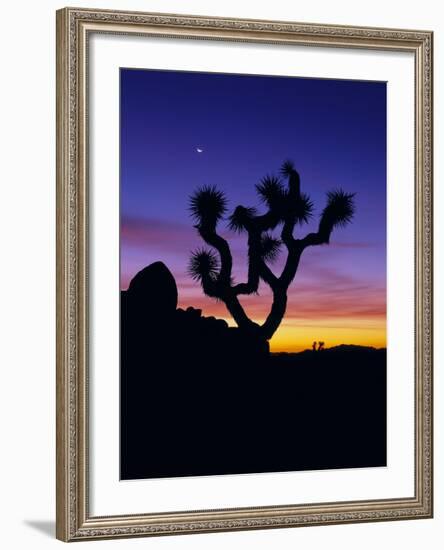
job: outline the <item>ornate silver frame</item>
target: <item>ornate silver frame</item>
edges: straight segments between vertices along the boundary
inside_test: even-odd
[[[64,541],[120,537],[209,532],[372,521],[430,518],[433,512],[432,479],[432,32],[253,20],[65,8],[57,12],[57,478],[57,538]],[[250,508],[100,517],[91,516],[88,509],[87,306],[87,140],[86,51],[88,35],[93,32],[105,32],[268,43],[304,44],[316,46],[406,51],[414,53],[416,71],[415,94],[415,138],[416,152],[415,215],[416,343],[415,366],[415,495],[411,498]]]

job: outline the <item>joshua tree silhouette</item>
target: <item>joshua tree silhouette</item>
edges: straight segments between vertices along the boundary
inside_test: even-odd
[[[257,335],[261,339],[269,340],[279,326],[285,314],[287,303],[287,291],[296,274],[303,251],[310,246],[328,244],[333,228],[347,225],[354,216],[354,193],[346,193],[340,189],[327,192],[327,203],[321,214],[317,233],[309,233],[301,239],[293,237],[295,226],[307,223],[312,216],[313,204],[308,196],[300,191],[300,177],[291,161],[286,161],[281,168],[281,175],[287,179],[286,186],[279,177],[265,176],[256,187],[257,193],[268,210],[260,215],[255,208],[238,205],[228,219],[230,229],[237,232],[246,232],[248,237],[248,281],[235,284],[232,277],[233,260],[228,242],[217,232],[217,225],[227,212],[227,200],[225,194],[213,186],[200,187],[190,198],[190,212],[196,223],[195,227],[203,240],[217,252],[204,248],[192,252],[189,265],[189,274],[200,282],[205,294],[218,300],[223,301],[239,328]],[[239,296],[257,293],[261,278],[272,290],[273,300],[269,314],[261,326],[249,319],[239,301]],[[288,252],[281,275],[275,275],[268,265],[276,259],[284,246]],[[279,240],[269,232],[281,226]]]

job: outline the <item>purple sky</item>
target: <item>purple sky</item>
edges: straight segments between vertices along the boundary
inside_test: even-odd
[[[253,186],[266,174],[277,174],[283,161],[292,158],[301,176],[301,189],[310,195],[315,205],[314,218],[310,224],[297,230],[296,237],[316,228],[319,214],[325,206],[325,192],[338,186],[356,194],[356,215],[352,225],[334,232],[330,245],[306,250],[290,293],[287,327],[302,323],[306,326],[356,328],[356,323],[362,322],[361,328],[375,331],[375,341],[381,342],[381,329],[385,335],[386,235],[386,83],[277,77],[121,69],[121,285],[124,289],[138,270],[154,261],[162,260],[174,274],[179,288],[180,305],[202,307],[207,315],[227,316],[223,306],[203,296],[199,285],[186,274],[189,252],[203,244],[193,228],[188,209],[189,196],[200,185],[216,185],[227,193],[230,210],[240,203],[247,206],[260,205]],[[243,279],[246,272],[244,237],[231,234],[223,221],[220,230],[232,243],[236,278]],[[268,290],[263,288],[264,295],[245,298],[244,302],[252,318],[262,319],[269,309]],[[279,261],[273,268],[279,271]]]

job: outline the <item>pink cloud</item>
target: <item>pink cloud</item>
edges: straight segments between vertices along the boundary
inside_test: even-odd
[[[131,247],[166,246],[170,249],[174,249],[187,244],[193,239],[194,231],[192,227],[183,224],[152,219],[123,218],[121,221],[120,232],[122,245]]]

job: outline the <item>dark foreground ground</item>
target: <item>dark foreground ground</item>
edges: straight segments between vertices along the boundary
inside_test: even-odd
[[[345,348],[285,355],[271,355],[268,361],[249,365],[236,361],[223,365],[210,355],[205,363],[179,363],[176,368],[169,359],[178,360],[177,353],[166,351],[142,373],[122,377],[121,479],[263,472],[385,466],[386,460],[386,351],[361,348]]]
[[[177,292],[174,281],[164,265],[157,263],[146,268],[134,278],[127,292],[122,292],[121,325],[121,479],[129,479],[382,466],[386,465],[386,351],[360,347],[342,346],[315,352],[308,351],[297,354],[269,354],[267,348],[227,325],[223,320],[202,317],[200,310],[177,310]]]

